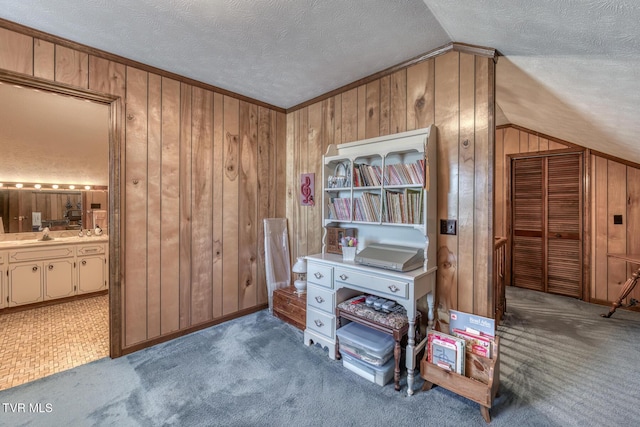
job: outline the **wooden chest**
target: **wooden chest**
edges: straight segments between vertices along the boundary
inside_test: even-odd
[[[276,289],[273,294],[273,314],[280,319],[302,330],[304,330],[306,326],[306,292],[299,295],[295,293],[296,289],[292,286],[284,288]]]

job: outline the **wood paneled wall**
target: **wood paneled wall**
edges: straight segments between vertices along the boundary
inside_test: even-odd
[[[615,300],[627,278],[632,274],[632,267],[621,260],[608,259],[607,253],[615,252],[640,253],[640,165],[633,165],[626,161],[618,161],[595,154],[591,154],[586,169],[585,181],[591,184],[590,198],[591,214],[590,234],[591,250],[588,301],[605,304]],[[496,201],[495,222],[496,232],[508,238],[511,231],[507,229],[508,189],[508,180],[506,162],[508,154],[530,153],[579,147],[576,143],[563,141],[541,135],[534,131],[521,128],[517,126],[504,126],[496,130]],[[613,224],[613,215],[623,215],[623,225]],[[635,289],[629,297],[640,300],[640,289]],[[506,280],[510,280],[509,273]]]
[[[122,252],[121,256],[122,322],[122,349],[143,347],[148,343],[266,306],[267,296],[264,268],[263,218],[284,216],[285,161],[286,119],[284,112],[227,92],[208,89],[145,67],[132,66],[130,62],[114,60],[111,55],[80,46],[70,47],[68,42],[27,29],[23,31],[0,20],[0,68],[73,86],[119,96],[123,104],[121,123]]]
[[[420,128],[435,124],[438,130],[438,218],[458,219],[458,236],[438,235],[438,263],[438,281],[439,318],[446,319],[450,308],[493,317],[492,274],[493,232],[494,100],[494,78],[495,64],[493,58],[453,50],[425,60],[374,80],[346,90],[287,114],[287,201],[286,212],[290,222],[291,248],[293,257],[321,252],[322,246],[321,205],[300,207],[297,190],[301,173],[316,173],[316,201],[321,199],[322,156],[329,144],[337,144]]]
[[[631,276],[634,266],[617,259],[608,259],[607,253],[640,253],[640,164],[636,167],[595,155],[591,155],[592,169],[592,226],[593,234],[592,245],[591,298],[592,302],[611,302],[615,300],[627,278]],[[636,287],[628,297],[640,300],[640,288]],[[614,215],[622,215],[622,224],[614,224]]]

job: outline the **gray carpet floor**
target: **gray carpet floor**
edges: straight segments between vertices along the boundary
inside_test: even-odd
[[[405,374],[402,381],[403,391],[396,392],[391,383],[383,387],[373,384],[343,368],[341,362],[329,360],[325,349],[303,346],[302,332],[272,317],[266,310],[116,359],[104,359],[27,384],[0,392],[0,426],[343,426],[485,426],[478,404],[438,387],[425,392],[420,391],[422,380],[417,378],[415,396],[407,397]],[[501,340],[501,392],[491,410],[492,426],[628,426],[640,423],[640,379],[638,357],[640,353],[640,313],[619,310],[610,320],[599,317],[608,309],[571,299],[508,287],[506,317],[499,329]]]

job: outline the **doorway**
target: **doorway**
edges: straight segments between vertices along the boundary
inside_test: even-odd
[[[0,70],[0,83],[11,86],[32,89],[36,92],[46,92],[91,103],[100,104],[105,107],[104,119],[106,132],[108,133],[108,158],[102,158],[108,173],[108,203],[107,220],[105,230],[109,234],[108,253],[108,293],[101,296],[96,297],[96,302],[106,314],[106,322],[103,326],[107,336],[107,350],[102,356],[119,357],[121,353],[120,328],[121,311],[120,302],[120,258],[121,254],[120,235],[120,143],[122,131],[122,101],[120,97],[61,85],[48,81],[7,71]],[[71,153],[83,159],[89,169],[95,164],[88,157]],[[63,160],[49,163],[63,164],[69,156],[62,156]],[[52,170],[50,166],[40,169],[47,171]],[[44,151],[48,153],[49,159],[53,158],[50,151]],[[49,322],[54,326],[54,322]]]
[[[512,284],[518,287],[583,299],[583,152],[578,152],[526,156],[511,156],[511,208],[510,212],[512,228],[511,240],[512,244]]]

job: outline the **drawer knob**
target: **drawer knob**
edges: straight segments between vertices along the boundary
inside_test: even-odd
[[[325,325],[324,324],[321,320],[314,320],[314,324],[315,323],[317,327],[321,327]]]
[[[320,296],[316,296],[315,299],[318,303],[323,303],[325,301],[324,298],[323,298]]]
[[[399,288],[395,285],[391,285],[387,287],[389,288],[388,289],[392,292],[396,292],[400,290],[400,288]]]
[[[49,270],[53,270],[54,266],[53,264],[49,264],[48,268]]]
[[[37,272],[38,271],[38,267],[36,266],[35,265],[32,269],[33,272]]]
[[[344,274],[341,274],[340,277],[343,281],[348,279],[348,276]]]
[[[319,272],[316,272],[315,274],[314,272],[314,276],[318,279],[320,279],[324,276]]]
[[[82,263],[82,265],[86,265],[87,261],[86,263],[86,260],[83,260]]]

